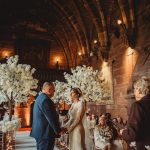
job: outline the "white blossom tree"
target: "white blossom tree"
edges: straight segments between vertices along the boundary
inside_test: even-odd
[[[71,101],[70,94],[71,86],[67,83],[61,82],[57,80],[54,82],[55,88],[55,92],[53,97],[51,98],[53,99],[55,103],[61,101],[59,100],[64,100],[68,103],[70,104],[71,103],[70,99]]]
[[[9,58],[8,57],[7,63],[1,64],[0,65],[0,103],[5,102],[9,103],[8,104],[9,112],[9,120],[11,120],[13,107],[15,105],[15,101],[16,103],[20,103],[28,100],[28,96],[29,94],[36,95],[35,88],[36,90],[37,86],[38,80],[37,80],[33,78],[33,74],[35,71],[36,70],[29,65],[23,64],[18,64],[18,59],[19,61],[18,55],[16,55]]]
[[[80,88],[82,92],[83,96],[83,97],[86,101],[97,102],[95,101],[99,102],[103,99],[105,99],[109,97],[111,97],[111,92],[107,84],[103,78],[101,78],[101,72],[97,70],[95,70],[91,67],[87,67],[84,65],[82,66],[78,66],[74,69],[71,69],[71,73],[73,74],[64,73],[64,76],[67,82],[68,83],[64,83],[57,81],[54,83],[55,85],[56,90],[55,91],[54,99],[56,99],[59,101],[60,99],[64,99],[68,102],[70,103],[70,89],[73,88]]]

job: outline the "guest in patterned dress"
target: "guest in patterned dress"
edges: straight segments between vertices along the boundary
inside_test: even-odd
[[[105,115],[102,115],[99,119],[99,125],[96,126],[94,130],[94,137],[95,147],[98,149],[107,150],[105,149],[110,150],[111,146],[111,142],[113,135],[111,128],[106,124],[106,119]]]

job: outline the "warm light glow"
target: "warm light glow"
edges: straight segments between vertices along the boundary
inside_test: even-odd
[[[55,60],[56,62],[60,62],[60,58],[58,57],[56,57]]]
[[[9,56],[9,52],[8,51],[4,51],[3,53],[3,57],[8,57]]]
[[[80,52],[78,52],[78,55],[81,56],[83,54]]]
[[[125,49],[124,54],[122,58],[122,63],[121,61],[122,65],[123,69],[124,67],[123,72],[123,76],[124,76],[122,80],[122,83],[129,83],[132,78],[135,68],[137,61],[138,56],[138,52],[134,49],[133,49],[130,47],[129,47]]]
[[[16,107],[15,110],[15,114],[18,118],[22,118],[22,123],[21,121],[22,127],[25,127],[30,126],[30,108],[28,105],[27,107],[19,108],[21,107]]]
[[[0,57],[3,58],[9,57],[13,55],[13,50],[12,49],[4,48],[2,49],[1,50]]]
[[[101,68],[101,72],[102,74],[101,79],[104,80],[105,80],[106,84],[107,82],[110,89],[113,87],[111,87],[112,83],[112,76],[111,67],[108,62],[103,61]]]
[[[95,45],[98,41],[96,40],[95,40],[93,41]]]
[[[117,22],[118,25],[122,24],[122,21],[118,19]]]
[[[127,50],[127,54],[128,56],[133,54],[134,51],[135,50],[130,47],[128,47]]]
[[[104,61],[103,62],[102,66],[107,66],[108,64],[108,62]]]
[[[93,52],[91,50],[90,54],[91,58],[93,56]]]
[[[26,125],[29,126],[30,124],[30,108],[28,107],[29,108],[24,108],[25,118]]]

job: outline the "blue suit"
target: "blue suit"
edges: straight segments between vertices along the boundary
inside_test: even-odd
[[[40,150],[49,150],[53,149],[55,138],[59,135],[57,134],[61,131],[59,121],[59,117],[56,111],[55,106],[53,102],[46,94],[42,93],[37,97],[37,98],[34,105],[33,112],[33,117],[32,130],[30,135],[36,139],[37,143],[37,149]],[[47,142],[49,143],[44,143]],[[46,146],[47,144],[47,148]]]

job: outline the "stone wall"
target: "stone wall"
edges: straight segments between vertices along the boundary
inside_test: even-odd
[[[144,75],[148,77],[150,77],[150,22],[146,21],[145,18],[146,11],[148,11],[148,9],[144,9],[140,8],[138,14],[138,20],[137,25],[138,27],[136,41],[136,45],[134,49],[132,49],[129,47],[125,46],[121,38],[117,38],[114,36],[112,36],[111,41],[111,46],[109,56],[109,62],[108,60],[109,65],[112,65],[113,84],[114,92],[114,104],[112,105],[102,106],[90,105],[91,109],[95,114],[99,114],[105,112],[109,112],[111,113],[113,117],[121,116],[122,117],[126,120],[128,116],[131,104],[134,102],[134,98],[132,94],[132,85],[133,81],[137,75]],[[147,8],[149,7],[148,5]]]

